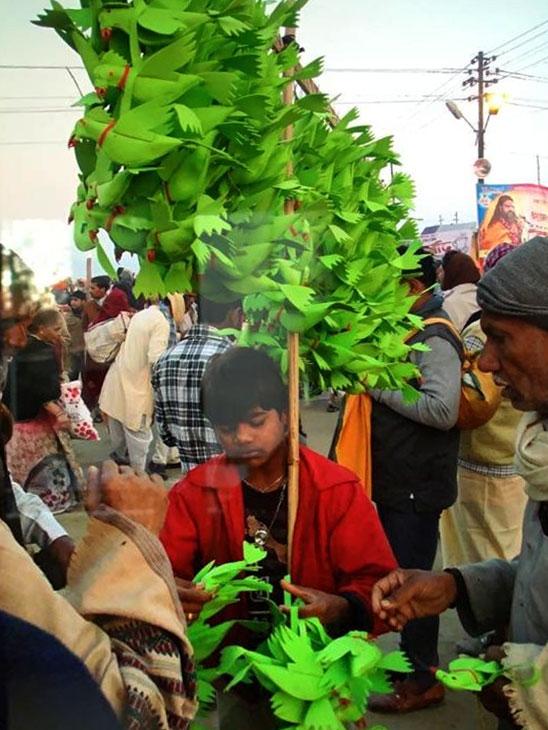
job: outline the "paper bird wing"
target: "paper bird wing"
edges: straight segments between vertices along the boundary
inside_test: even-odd
[[[192,61],[196,53],[196,42],[193,34],[185,34],[173,42],[166,46],[145,60],[139,71],[139,75],[153,77],[162,78],[167,76],[172,72],[178,70]]]
[[[282,691],[278,691],[272,696],[270,701],[274,714],[280,719],[300,726],[305,716],[306,709],[308,705],[305,701],[296,698]]]
[[[466,656],[461,656],[449,663],[449,670],[450,672],[461,669],[474,670],[472,671],[488,674],[496,673],[502,671],[502,667],[497,661],[486,661],[478,658]]]
[[[322,685],[321,676],[299,671],[293,664],[286,667],[262,664],[254,664],[254,671],[260,679],[264,677],[271,683],[288,694],[303,700],[314,700],[325,696],[326,692]]]
[[[311,646],[310,641],[306,635],[297,634],[286,626],[280,626],[277,630],[279,642],[281,647],[289,659],[298,664],[311,662],[312,664],[317,666],[319,671],[320,666],[316,659],[315,653]]]
[[[132,109],[121,116],[116,125],[117,133],[135,137],[144,131],[156,131],[160,133],[165,133],[171,127],[172,107],[167,103],[160,103],[156,100],[151,100]]]

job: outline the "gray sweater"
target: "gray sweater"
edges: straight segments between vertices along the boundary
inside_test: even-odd
[[[421,381],[419,387],[421,395],[417,402],[411,404],[405,402],[400,391],[383,391],[376,389],[370,391],[372,398],[413,421],[441,430],[448,430],[455,426],[458,416],[461,388],[461,364],[453,346],[447,340],[435,336],[427,339],[430,352],[412,352],[409,359],[418,366],[421,373]]]

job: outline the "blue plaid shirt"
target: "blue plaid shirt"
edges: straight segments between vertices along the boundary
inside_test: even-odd
[[[229,349],[233,344],[228,337],[220,335],[214,327],[200,324],[193,326],[179,343],[164,353],[158,360],[153,368],[152,383],[155,394],[155,417],[162,440],[166,445],[178,447],[183,473],[222,451],[217,441],[214,430],[202,413],[200,405],[200,385],[207,364],[210,358]]]

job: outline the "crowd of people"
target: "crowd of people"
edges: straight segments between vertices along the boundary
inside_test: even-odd
[[[130,272],[119,270],[117,282],[101,275],[56,297],[55,306],[36,303],[30,274],[15,254],[2,249],[2,361],[0,536],[0,629],[11,641],[0,643],[0,674],[7,727],[74,727],[76,716],[83,727],[186,728],[197,709],[196,681],[187,627],[214,596],[192,578],[207,564],[241,560],[245,540],[267,550],[259,574],[273,586],[270,600],[282,605],[284,590],[301,600],[300,615],[317,617],[334,637],[355,629],[376,635],[397,630],[413,672],[393,677],[393,692],[368,697],[369,709],[389,713],[411,712],[442,703],[445,691],[437,679],[439,613],[455,607],[469,638],[460,641],[460,651],[498,658],[507,674],[481,693],[484,707],[499,718],[500,729],[548,727],[547,603],[548,381],[545,364],[548,357],[548,239],[538,238],[524,244],[500,243],[487,255],[481,272],[471,256],[452,250],[439,262],[422,250],[418,268],[403,277],[422,327],[409,333],[410,358],[420,375],[413,383],[419,397],[411,403],[398,392],[368,390],[370,425],[361,435],[370,473],[371,497],[353,471],[301,444],[299,451],[299,504],[291,546],[288,528],[288,394],[278,366],[262,351],[237,346],[227,333],[243,326],[242,301],[219,303],[191,295],[135,300]],[[84,475],[72,449],[70,423],[60,399],[62,382],[81,381],[84,401],[110,441],[111,460]],[[276,726],[262,692],[218,692],[217,710],[208,727],[230,730]],[[459,423],[465,362],[473,358],[500,388],[489,419],[473,429]],[[269,623],[269,596],[255,593],[225,610],[223,618]],[[76,545],[54,516],[83,502],[90,517],[85,538]],[[118,319],[124,331],[108,359],[93,359],[92,336]],[[261,640],[257,630],[245,631],[241,625],[233,637],[251,648]],[[168,491],[163,480],[170,466],[177,468],[177,483]],[[444,571],[432,571],[440,546]]]

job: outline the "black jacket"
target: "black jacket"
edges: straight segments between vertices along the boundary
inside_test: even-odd
[[[459,443],[459,429],[442,430],[421,424],[398,413],[385,404],[373,401],[372,414],[372,466],[373,500],[382,505],[401,511],[435,512],[443,510],[453,504],[457,495],[457,458]],[[431,324],[411,338],[408,343],[424,342],[434,336],[443,338],[452,344],[461,358],[463,345],[444,324]],[[448,318],[442,309],[420,313],[424,318],[439,317]]]

